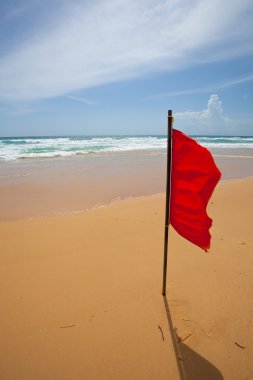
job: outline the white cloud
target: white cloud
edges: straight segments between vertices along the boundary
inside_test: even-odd
[[[206,124],[216,122],[228,122],[229,118],[225,116],[224,117],[222,102],[219,98],[217,94],[212,94],[209,99],[207,104],[207,108],[203,110],[199,111],[188,111],[175,113],[175,118],[180,119],[187,120],[190,124],[191,122],[196,123],[204,123]]]
[[[141,0],[137,1],[133,0],[97,0],[91,3],[74,0],[60,7],[57,18],[52,23],[52,19],[35,33],[8,54],[0,57],[0,101],[24,101],[66,95],[78,90],[115,81],[142,76],[154,71],[165,70],[174,70],[187,65],[239,56],[253,51],[253,44],[251,22],[252,0],[233,1],[205,0]]]

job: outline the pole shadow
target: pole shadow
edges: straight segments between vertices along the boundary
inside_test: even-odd
[[[180,380],[224,380],[224,379],[220,371],[213,365],[182,342],[179,340],[173,325],[170,313],[170,311],[166,296],[163,296],[164,303],[170,332],[172,340],[177,363]]]

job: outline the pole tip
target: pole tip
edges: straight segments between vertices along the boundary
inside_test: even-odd
[[[172,116],[172,110],[168,110],[168,116]]]

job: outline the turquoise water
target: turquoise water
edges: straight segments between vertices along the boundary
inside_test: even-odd
[[[88,154],[112,152],[123,152],[141,150],[157,150],[166,148],[167,141],[166,136],[159,135],[152,136],[80,136],[30,137],[8,137],[0,138],[0,160],[14,160],[22,158],[35,158],[52,157],[71,156],[81,154]],[[195,139],[202,145],[208,148],[221,148],[225,149],[242,148],[253,148],[253,136],[191,136]]]

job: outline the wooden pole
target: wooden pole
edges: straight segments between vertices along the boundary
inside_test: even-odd
[[[168,237],[170,218],[170,204],[171,182],[171,174],[172,152],[172,127],[173,121],[172,110],[168,110],[168,124],[167,147],[167,169],[166,192],[166,200],[165,219],[165,223],[164,246],[164,251],[163,274],[163,282],[162,295],[165,296],[166,294],[166,289],[167,267],[168,244]]]

